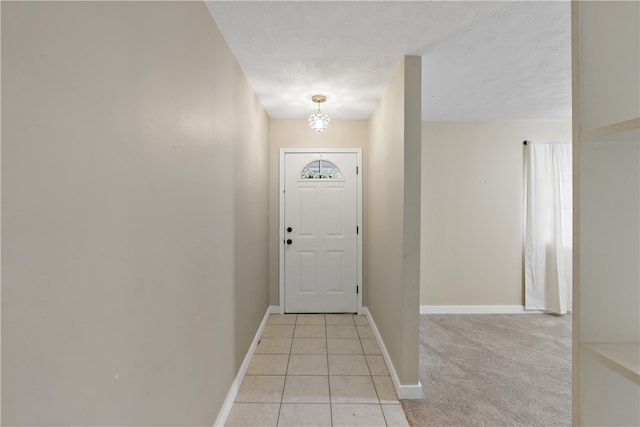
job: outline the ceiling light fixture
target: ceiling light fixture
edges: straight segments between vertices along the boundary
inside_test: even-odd
[[[320,132],[326,129],[328,125],[329,119],[328,115],[324,111],[320,110],[320,103],[326,102],[326,96],[320,95],[315,95],[310,99],[314,102],[318,104],[318,109],[312,113],[309,119],[309,124],[311,128],[315,131]]]

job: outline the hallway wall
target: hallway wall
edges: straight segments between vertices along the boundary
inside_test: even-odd
[[[369,170],[377,173],[369,173],[368,196],[364,233],[365,283],[367,291],[367,305],[387,348],[402,385],[415,386],[418,382],[418,366],[420,254],[420,202],[421,98],[421,57],[404,57],[391,79],[369,122],[370,130],[369,151],[365,157]]]
[[[2,425],[212,425],[268,304],[268,120],[203,2],[2,2]]]

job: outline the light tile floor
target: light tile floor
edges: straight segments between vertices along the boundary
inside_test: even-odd
[[[409,426],[403,409],[398,399],[382,355],[365,316],[342,314],[288,314],[270,316],[226,423],[226,426],[401,426]]]

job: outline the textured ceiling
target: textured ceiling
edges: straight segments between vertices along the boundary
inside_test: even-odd
[[[381,1],[373,2],[351,1],[282,1],[209,1],[207,5],[232,50],[270,116],[276,118],[306,118],[316,105],[309,100],[312,94],[323,94],[329,98],[322,108],[333,118],[365,119],[370,116],[394,71],[404,55],[418,55],[423,57],[422,94],[422,120],[565,120],[571,117],[570,1],[477,1],[469,2],[447,1]]]

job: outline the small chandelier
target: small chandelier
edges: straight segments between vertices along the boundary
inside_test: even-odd
[[[318,104],[318,109],[312,113],[309,119],[309,124],[312,129],[318,132],[320,132],[326,129],[328,125],[329,119],[328,115],[323,111],[320,110],[320,103],[326,102],[326,97],[322,95],[315,95],[310,99],[314,102]]]

